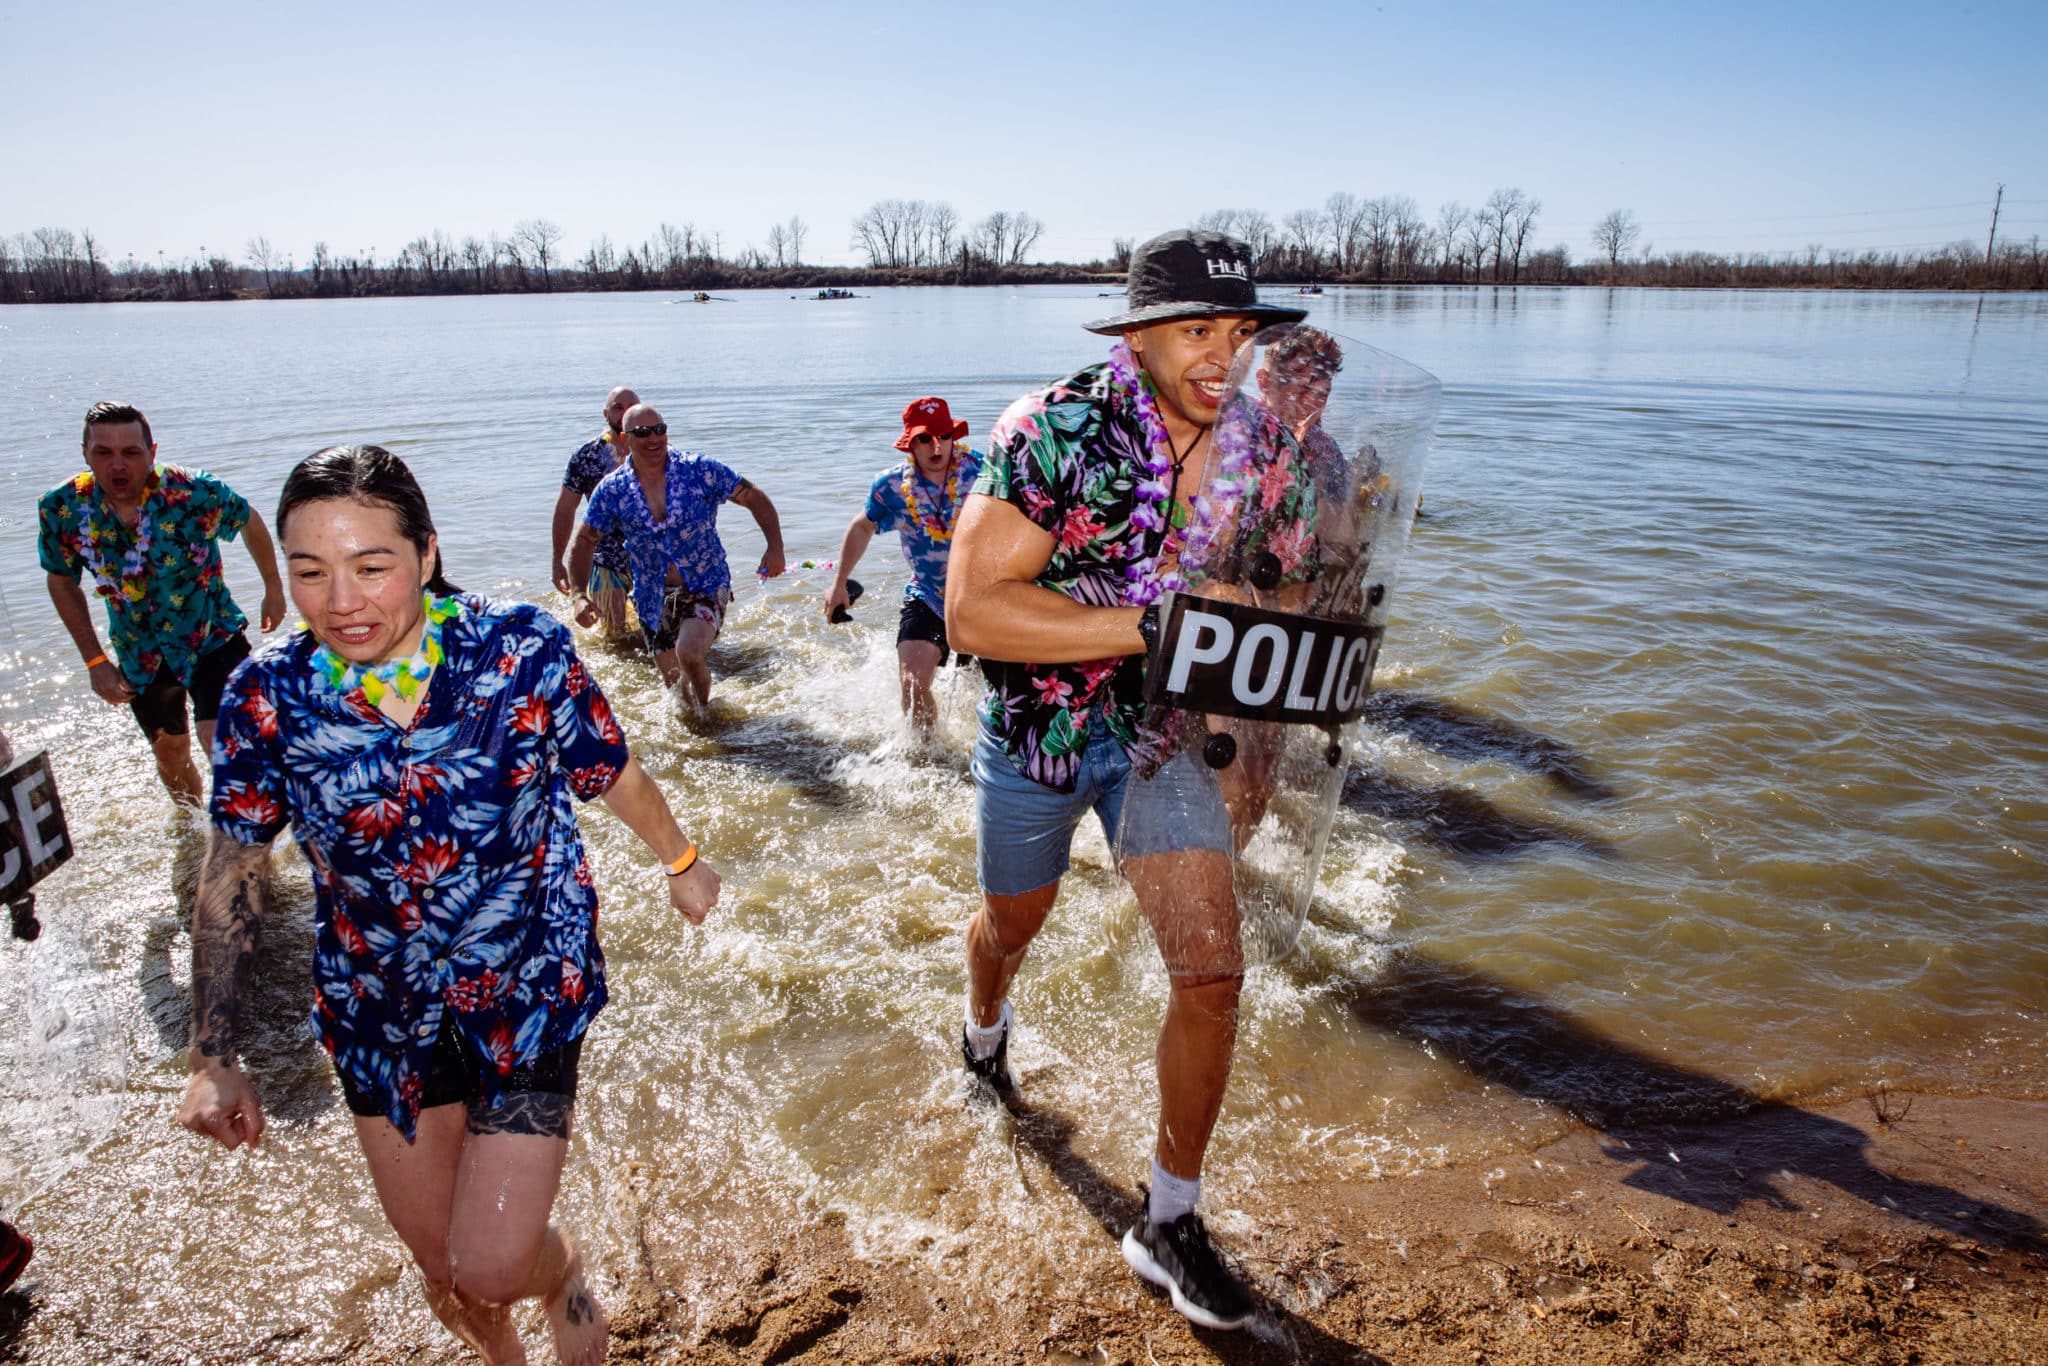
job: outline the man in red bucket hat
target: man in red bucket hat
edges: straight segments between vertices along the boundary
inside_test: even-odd
[[[933,396],[913,400],[902,412],[903,431],[894,445],[910,457],[879,473],[870,488],[864,510],[849,523],[840,548],[837,572],[823,604],[827,617],[850,604],[848,577],[876,532],[896,531],[910,574],[899,617],[898,643],[900,702],[920,734],[928,733],[936,714],[931,692],[934,672],[948,660],[949,648],[943,617],[946,573],[954,523],[979,471],[979,458],[958,442],[969,433],[969,423],[955,420],[945,399]]]

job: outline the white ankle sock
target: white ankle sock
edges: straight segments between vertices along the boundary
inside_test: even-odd
[[[985,1061],[994,1055],[1012,1021],[1011,1003],[1004,1001],[998,1020],[994,1025],[984,1027],[976,1024],[970,1002],[967,1008],[965,1020],[965,1031],[969,1050],[976,1061]]]
[[[1148,1215],[1155,1225],[1168,1223],[1194,1210],[1199,1200],[1201,1184],[1200,1178],[1187,1179],[1176,1176],[1164,1170],[1155,1157],[1152,1162],[1150,1192],[1148,1202]]]

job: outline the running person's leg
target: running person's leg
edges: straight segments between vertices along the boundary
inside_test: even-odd
[[[933,679],[943,660],[941,648],[926,641],[911,640],[899,642],[897,649],[899,660],[899,705],[901,711],[909,713],[914,729],[920,734],[929,733],[936,719],[936,707],[932,693]]]
[[[1203,1162],[1221,1107],[1232,1064],[1244,963],[1232,859],[1232,814],[1215,776],[1185,751],[1152,777],[1128,814],[1121,808],[1132,797],[1131,780],[1119,785],[1116,802],[1123,871],[1155,936],[1169,973],[1169,999],[1155,1054],[1160,1113],[1146,1212],[1122,1242],[1125,1259],[1140,1275],[1168,1291],[1178,1312],[1216,1330],[1239,1327],[1250,1318],[1253,1303],[1234,1273],[1216,1256],[1197,1211]]]
[[[675,647],[665,664],[658,655],[665,681],[672,687],[678,677],[685,680],[691,696],[699,707],[709,704],[712,685],[712,677],[707,660],[708,651],[717,634],[717,627],[700,617],[692,616],[683,621],[677,634]]]
[[[722,626],[729,595],[722,595],[715,599],[697,596],[674,584],[665,590],[660,622],[651,627],[643,622],[647,645],[667,687],[673,688],[679,680],[686,680],[696,705],[708,705],[712,681],[706,657]]]
[[[401,1239],[423,1275],[427,1302],[441,1322],[489,1363],[520,1361],[524,1352],[508,1320],[466,1300],[457,1289],[448,1245],[456,1184],[467,1130],[467,1106],[457,1101],[422,1109],[412,1144],[385,1117],[356,1116],[357,1135],[388,1223]]]
[[[1069,861],[1073,832],[1099,795],[1085,779],[1073,793],[1060,793],[1020,774],[992,734],[981,728],[970,765],[975,783],[978,877],[985,897],[966,929],[965,955],[968,981],[967,1020],[963,1042],[968,1068],[1003,1090],[1011,1084],[1007,1069],[1008,1018],[1005,1009],[1011,983],[1054,902]]]
[[[251,647],[245,634],[238,632],[234,637],[198,661],[189,691],[200,750],[210,767],[211,746],[221,702],[227,680],[235,667],[251,653]]]
[[[187,691],[166,668],[160,668],[157,674],[129,703],[131,713],[150,743],[159,779],[176,803],[191,806],[202,805],[204,794],[203,782],[193,761],[187,715]]]
[[[603,1359],[607,1322],[584,1281],[575,1247],[548,1223],[567,1150],[582,1040],[578,1039],[512,1069],[502,1104],[489,1110],[473,1099],[479,1062],[451,1025],[443,1027],[424,1086],[416,1143],[411,1143],[379,1112],[379,1100],[359,1092],[344,1073],[341,1086],[388,1220],[422,1269],[430,1307],[450,1330],[494,1364],[526,1360],[508,1306],[530,1296],[544,1300],[561,1362],[595,1365]]]
[[[910,713],[915,730],[922,735],[929,732],[936,718],[936,708],[932,695],[933,677],[947,658],[948,646],[942,617],[921,599],[913,596],[906,599],[900,613],[898,638],[900,710]]]
[[[629,620],[627,611],[631,586],[630,573],[599,566],[592,569],[589,584],[589,596],[599,612],[605,626],[610,633],[621,634],[627,630]]]
[[[567,1153],[573,1099],[539,1092],[509,1095],[504,1105],[487,1111],[471,1107],[456,1182],[447,1239],[455,1284],[465,1302],[483,1307],[489,1321],[510,1323],[510,1306],[522,1298],[543,1300],[561,1361],[566,1366],[595,1366],[605,1358],[606,1318],[585,1282],[580,1254],[549,1220]]]
[[[1161,1115],[1154,1156],[1162,1169],[1184,1180],[1198,1180],[1231,1070],[1242,976],[1232,862],[1227,854],[1214,850],[1192,850],[1127,858],[1123,868],[1157,941],[1175,943],[1179,967],[1205,966],[1207,971],[1170,971],[1169,1001],[1155,1053]]]

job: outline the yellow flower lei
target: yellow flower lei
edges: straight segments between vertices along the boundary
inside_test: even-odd
[[[907,510],[911,518],[935,543],[946,543],[952,539],[953,531],[950,525],[942,524],[935,515],[928,519],[917,498],[916,489],[920,479],[914,458],[907,463],[902,488]],[[957,515],[960,499],[959,484],[962,468],[969,453],[963,448],[956,445],[953,461],[943,496],[942,505],[951,505]]]

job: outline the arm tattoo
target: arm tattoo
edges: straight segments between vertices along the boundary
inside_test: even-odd
[[[467,1132],[472,1135],[507,1134],[530,1135],[568,1139],[575,1098],[571,1096],[540,1092],[519,1092],[505,1095],[502,1104],[486,1109],[479,1100],[470,1101],[468,1109]]]
[[[738,482],[727,501],[739,502],[744,496],[755,491],[755,486],[743,476]]]
[[[201,874],[193,922],[193,1043],[201,1055],[237,1062],[239,1012],[261,936],[268,899],[269,845],[247,845],[216,831]]]

